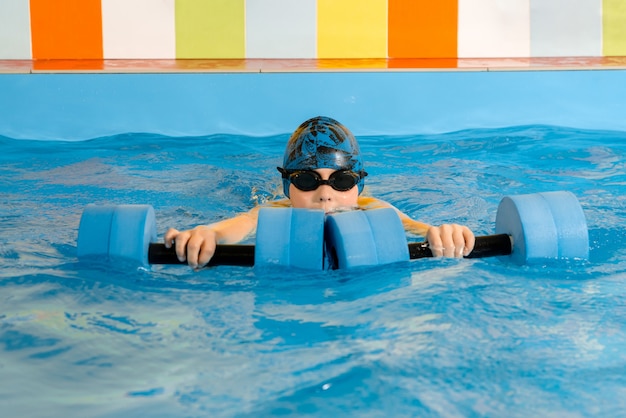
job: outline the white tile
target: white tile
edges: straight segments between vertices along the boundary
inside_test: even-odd
[[[246,0],[246,58],[316,58],[317,21],[316,0]]]
[[[602,0],[577,0],[574,7],[571,0],[531,0],[531,55],[535,57],[560,56],[602,56]]]
[[[530,0],[459,0],[458,58],[528,57],[530,53]]]
[[[32,55],[30,25],[30,13],[29,0],[0,0],[0,59],[31,59]]]
[[[104,59],[168,59],[175,58],[175,0],[102,0],[103,36]]]

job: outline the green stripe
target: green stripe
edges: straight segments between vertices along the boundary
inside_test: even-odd
[[[245,0],[176,0],[175,6],[176,38],[176,58],[245,58]]]

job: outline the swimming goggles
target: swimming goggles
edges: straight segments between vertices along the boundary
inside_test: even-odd
[[[311,191],[315,190],[322,185],[329,185],[334,189],[341,192],[350,190],[363,178],[368,174],[364,171],[357,173],[347,170],[339,170],[334,172],[330,175],[328,180],[323,180],[317,172],[308,170],[300,171],[289,171],[277,166],[278,171],[282,173],[282,178],[288,180],[297,188],[302,191]]]

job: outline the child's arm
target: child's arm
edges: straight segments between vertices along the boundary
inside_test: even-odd
[[[466,256],[473,250],[475,242],[475,237],[471,230],[465,226],[454,224],[446,224],[436,227],[414,220],[388,203],[378,199],[370,197],[359,197],[358,205],[363,209],[371,209],[385,207],[391,207],[397,211],[406,231],[425,237],[434,256],[459,257]]]
[[[414,220],[387,202],[372,197],[362,196],[358,198],[358,206],[362,209],[366,210],[386,207],[393,208],[398,214],[401,220],[405,230],[411,233],[425,237],[427,236],[427,233],[431,226],[425,223]]]
[[[217,244],[233,244],[241,241],[256,230],[258,219],[258,212],[261,206],[257,206],[246,213],[222,221],[207,225],[201,225],[189,230],[181,231],[171,228],[166,232],[164,239],[166,248],[171,248],[174,244],[179,261],[187,261],[190,267],[196,269],[206,265],[214,255]],[[277,201],[269,202],[268,206],[279,207],[290,207],[290,202],[287,198]]]
[[[195,269],[206,265],[214,255],[217,244],[232,244],[242,240],[256,229],[259,208],[256,207],[248,212],[235,217],[208,225],[201,225],[189,230],[183,231],[179,231],[173,228],[169,229],[164,236],[165,246],[170,249],[174,244],[179,260],[183,261],[187,260],[189,266]]]

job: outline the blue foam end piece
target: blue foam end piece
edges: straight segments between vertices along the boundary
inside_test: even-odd
[[[558,191],[554,192],[545,192],[540,194],[548,203],[552,213],[558,236],[558,258],[579,259],[587,260],[589,257],[589,245],[588,228],[585,215],[577,198],[573,193],[565,191]]]
[[[148,205],[135,205],[101,206],[89,205],[84,210],[80,221],[77,246],[77,254],[79,259],[94,258],[100,258],[111,259],[120,258],[132,261],[144,266],[148,266],[148,249],[150,242],[155,242],[157,237],[155,214],[153,208]]]
[[[410,258],[406,236],[406,232],[399,216],[395,210],[391,208],[382,208],[384,209],[370,210],[365,211],[375,241],[377,245],[377,253],[379,264],[386,264],[404,261],[408,261]]]
[[[144,266],[148,266],[148,251],[150,242],[155,242],[157,237],[156,232],[156,223],[154,209],[148,205],[121,205],[117,206],[112,218],[109,243],[109,256],[112,258],[121,258],[138,262]]]
[[[501,201],[496,214],[496,234],[509,234],[513,239],[513,250],[509,258],[519,264],[530,263],[547,259],[556,259],[558,255],[558,235],[548,203],[538,194],[530,194],[505,197]]]
[[[513,240],[513,252],[508,258],[519,264],[540,262],[551,259],[568,258],[579,258],[586,259],[588,255],[588,231],[584,215],[578,201],[574,195],[569,192],[549,192],[542,193],[512,196],[503,198],[498,208],[496,218],[496,234],[509,234]]]
[[[377,245],[370,227],[365,211],[354,211],[337,213],[328,215],[326,222],[326,251],[328,252],[333,263],[333,268],[348,268],[360,266],[378,265]]]
[[[103,256],[108,258],[109,248],[109,238],[112,218],[115,210],[115,206],[104,206],[88,205],[84,210],[82,214],[79,226],[77,245],[77,255],[79,259],[89,257]]]
[[[372,210],[344,212],[329,214],[326,220],[326,244],[327,250],[335,261],[337,268],[350,268],[364,266],[380,265],[409,260],[408,246],[404,228],[398,215],[392,207]]]
[[[312,269],[310,268],[324,269],[324,254],[323,250],[324,244],[324,212],[321,210],[297,209],[293,209],[292,216],[292,225],[297,225],[297,227],[291,229],[291,242],[295,244],[291,249],[291,260],[290,265],[293,267]]]
[[[323,258],[324,238],[324,212],[320,210],[285,208],[261,208],[259,213],[255,249],[255,266],[282,266],[309,269],[322,269],[324,264]]]
[[[278,208],[272,209],[260,208],[258,216],[255,249],[255,266],[274,265],[289,265],[289,250],[288,246],[291,232],[291,208]]]

